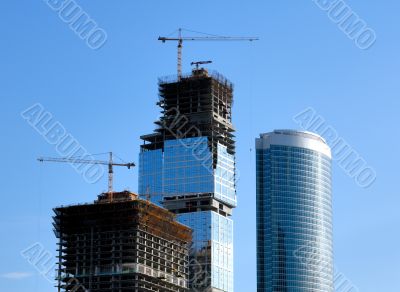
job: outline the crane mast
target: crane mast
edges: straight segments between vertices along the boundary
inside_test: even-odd
[[[108,172],[108,192],[111,194],[113,190],[113,161],[112,152],[110,152],[109,155]]]
[[[177,73],[179,78],[181,78],[182,74],[182,50],[183,42],[181,34],[181,29],[179,29],[179,38],[178,42],[177,59]],[[165,43],[165,40],[164,41]]]

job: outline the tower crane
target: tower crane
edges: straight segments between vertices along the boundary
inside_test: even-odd
[[[196,70],[200,69],[199,68],[199,65],[210,64],[213,62],[211,61],[199,61],[195,62],[191,62],[192,67],[194,65],[196,66]]]
[[[177,55],[177,69],[178,79],[181,79],[182,75],[182,53],[183,41],[255,41],[260,39],[257,37],[238,37],[222,36],[210,35],[202,37],[200,37],[182,36],[182,30],[180,27],[178,30],[178,36],[176,37],[159,37],[158,40],[163,42],[164,43],[167,41],[176,41],[178,42],[177,49],[178,50]]]
[[[84,159],[76,158],[72,157],[68,158],[63,158],[43,157],[39,157],[37,160],[40,162],[51,162],[72,163],[89,164],[108,165],[108,192],[111,196],[112,195],[113,189],[113,166],[123,166],[128,168],[135,167],[135,163],[132,162],[128,163],[119,163],[113,162],[113,153],[109,151],[109,161],[96,160]]]

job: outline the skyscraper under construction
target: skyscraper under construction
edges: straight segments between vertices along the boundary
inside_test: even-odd
[[[60,207],[55,209],[54,224],[56,236],[59,240],[58,255],[58,291],[120,292],[124,291],[147,292],[188,292],[188,264],[189,244],[191,240],[191,229],[177,222],[174,214],[147,201],[138,199],[137,195],[125,191],[101,194],[94,203]]]
[[[203,68],[195,68],[191,74],[174,78],[163,78],[159,80],[159,99],[157,104],[161,109],[161,116],[155,123],[157,127],[152,134],[141,136],[142,141],[139,162],[139,194],[148,195],[154,203],[159,204],[179,215],[177,220],[193,229],[193,242],[190,254],[189,267],[189,286],[192,291],[233,291],[233,231],[232,210],[236,205],[235,174],[235,147],[232,120],[233,84],[217,72],[211,74]]]

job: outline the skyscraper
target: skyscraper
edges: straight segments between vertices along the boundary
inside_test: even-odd
[[[193,245],[191,250],[189,268],[189,285],[192,291],[233,291],[233,222],[231,218],[232,210],[236,205],[235,174],[235,145],[233,133],[232,116],[233,85],[224,77],[217,73],[210,74],[206,69],[196,69],[190,74],[177,79],[165,78],[159,80],[159,100],[157,104],[161,109],[161,117],[154,123],[158,126],[153,134],[141,136],[142,142],[139,160],[139,194],[148,195],[154,203],[162,205],[178,215],[178,220],[193,229]]]
[[[331,152],[325,141],[319,136],[313,133],[290,130],[276,130],[271,133],[262,134],[256,141],[257,212],[257,292],[333,292],[332,214],[331,195]]]

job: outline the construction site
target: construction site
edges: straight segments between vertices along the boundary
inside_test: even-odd
[[[188,273],[189,247],[192,238],[191,229],[175,221],[174,214],[145,200],[140,199],[137,195],[127,191],[122,192],[102,193],[94,203],[58,207],[54,209],[54,231],[58,240],[58,269],[57,273],[58,291],[76,291],[109,292],[134,291],[138,292],[155,291],[159,292],[188,291]]]
[[[58,242],[58,258],[57,285],[58,291],[120,292],[125,291],[181,292],[186,291],[233,291],[233,229],[232,210],[236,205],[235,174],[235,130],[232,123],[233,83],[217,72],[210,72],[199,65],[212,63],[208,61],[191,62],[194,67],[190,74],[182,74],[182,51],[183,41],[252,41],[258,38],[209,36],[203,37],[183,37],[179,28],[177,37],[158,37],[161,42],[173,41],[178,43],[177,76],[158,79],[159,94],[157,104],[161,110],[160,118],[155,122],[156,128],[153,133],[141,136],[143,143],[140,147],[139,180],[139,193],[145,200],[128,191],[113,192],[113,166],[133,168],[136,163],[114,162],[111,151],[108,161],[72,157],[68,158],[38,158],[42,162],[108,165],[108,192],[101,194],[93,203],[58,207],[54,209],[54,229]]]
[[[154,122],[158,127],[153,134],[140,136],[144,142],[150,143],[142,145],[142,149],[153,150],[163,148],[165,141],[180,138],[198,137],[203,136],[208,138],[212,152],[216,156],[216,151],[218,142],[222,145],[226,146],[230,154],[234,154],[234,129],[231,123],[232,105],[233,98],[232,94],[233,90],[233,84],[220,74],[216,72],[210,73],[205,68],[197,68],[189,75],[178,78],[174,77],[159,78],[159,100],[157,104],[161,109],[161,115],[160,120]]]

